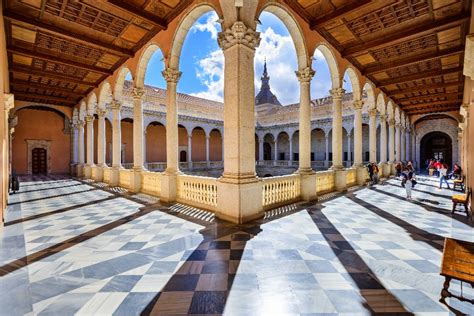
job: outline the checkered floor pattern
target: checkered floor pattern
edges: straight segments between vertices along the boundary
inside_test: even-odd
[[[443,279],[439,274],[444,236],[474,242],[474,228],[463,213],[450,214],[452,190],[438,189],[436,179],[420,177],[413,193],[414,200],[407,200],[398,180],[394,179],[370,188],[363,188],[329,198],[315,204],[296,204],[268,212],[265,218],[245,225],[235,225],[215,219],[211,213],[182,205],[164,206],[155,198],[141,194],[134,195],[120,189],[58,176],[22,179],[21,190],[11,195],[4,228],[0,233],[0,315],[228,315],[429,315],[474,314],[474,306],[454,299],[447,300],[447,306],[438,302]],[[473,298],[474,292],[469,286],[453,282],[452,291]]]

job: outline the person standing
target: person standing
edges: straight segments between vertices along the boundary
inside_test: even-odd
[[[404,186],[406,191],[407,199],[412,199],[412,195],[413,179],[413,172],[407,169],[406,172],[405,182]]]
[[[447,164],[443,163],[438,170],[439,170],[440,180],[439,189],[443,188],[442,187],[443,182],[445,182],[447,186],[448,189],[450,189],[449,184],[447,180],[447,176],[448,168]]]
[[[434,161],[435,160],[431,159],[430,158],[429,163],[427,168],[429,172],[429,176],[432,177],[435,169],[434,165]]]

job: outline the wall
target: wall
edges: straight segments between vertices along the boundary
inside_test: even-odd
[[[70,145],[70,134],[63,134],[64,124],[64,118],[55,112],[35,109],[20,109],[16,114],[18,118],[18,122],[13,135],[12,162],[12,169],[19,174],[26,174],[28,169],[27,160],[27,139],[38,140],[51,140],[51,173],[69,173],[71,143]]]
[[[222,139],[221,135],[219,131],[213,130],[210,134],[210,149],[209,147],[210,153],[210,158],[209,156],[210,161],[222,161]],[[256,147],[258,152],[258,142],[256,142]]]
[[[121,137],[122,145],[125,149],[125,154],[123,158],[122,156],[122,161],[125,163],[133,163],[133,122],[123,121],[122,119],[121,126]]]
[[[166,162],[166,128],[162,125],[149,125],[146,131],[146,162]]]

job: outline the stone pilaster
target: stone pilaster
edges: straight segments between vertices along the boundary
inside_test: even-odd
[[[310,91],[310,84],[315,72],[310,66],[306,68],[295,72],[300,83],[300,97],[299,120],[299,167],[298,171],[300,174],[313,172],[311,164],[311,114]]]
[[[176,200],[177,190],[177,176],[179,172],[179,159],[178,124],[177,93],[177,85],[182,74],[179,70],[171,68],[167,68],[161,72],[167,84],[167,91],[166,98],[167,102],[166,107],[166,129],[167,167],[162,177],[162,183],[160,199],[166,202],[172,202]]]
[[[377,110],[375,109],[370,109],[368,113],[369,115],[369,158],[370,162],[375,163],[377,162],[377,154],[376,156],[377,151],[376,140],[377,140],[376,135],[377,126],[376,125],[376,120]]]
[[[262,197],[262,186],[256,177],[255,162],[255,109],[254,100],[255,96],[254,79],[254,60],[255,50],[260,41],[260,34],[241,21],[237,21],[230,27],[219,33],[218,38],[219,45],[223,51],[225,60],[224,75],[224,167],[223,177],[219,178],[216,216],[233,222],[240,223],[263,216]]]

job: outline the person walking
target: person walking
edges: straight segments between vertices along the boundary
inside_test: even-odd
[[[413,179],[414,174],[413,172],[406,169],[405,179],[405,183],[404,186],[406,191],[407,199],[412,199],[412,195]]]
[[[439,189],[443,188],[442,187],[443,182],[445,182],[447,186],[448,189],[450,189],[449,182],[448,184],[447,177],[448,168],[447,164],[443,163],[440,167],[439,169],[440,179]]]
[[[434,163],[433,159],[430,159],[429,163],[427,168],[429,172],[429,176],[432,177],[435,170]]]
[[[376,163],[372,163],[372,180],[373,184],[377,184],[379,180],[379,169]]]

